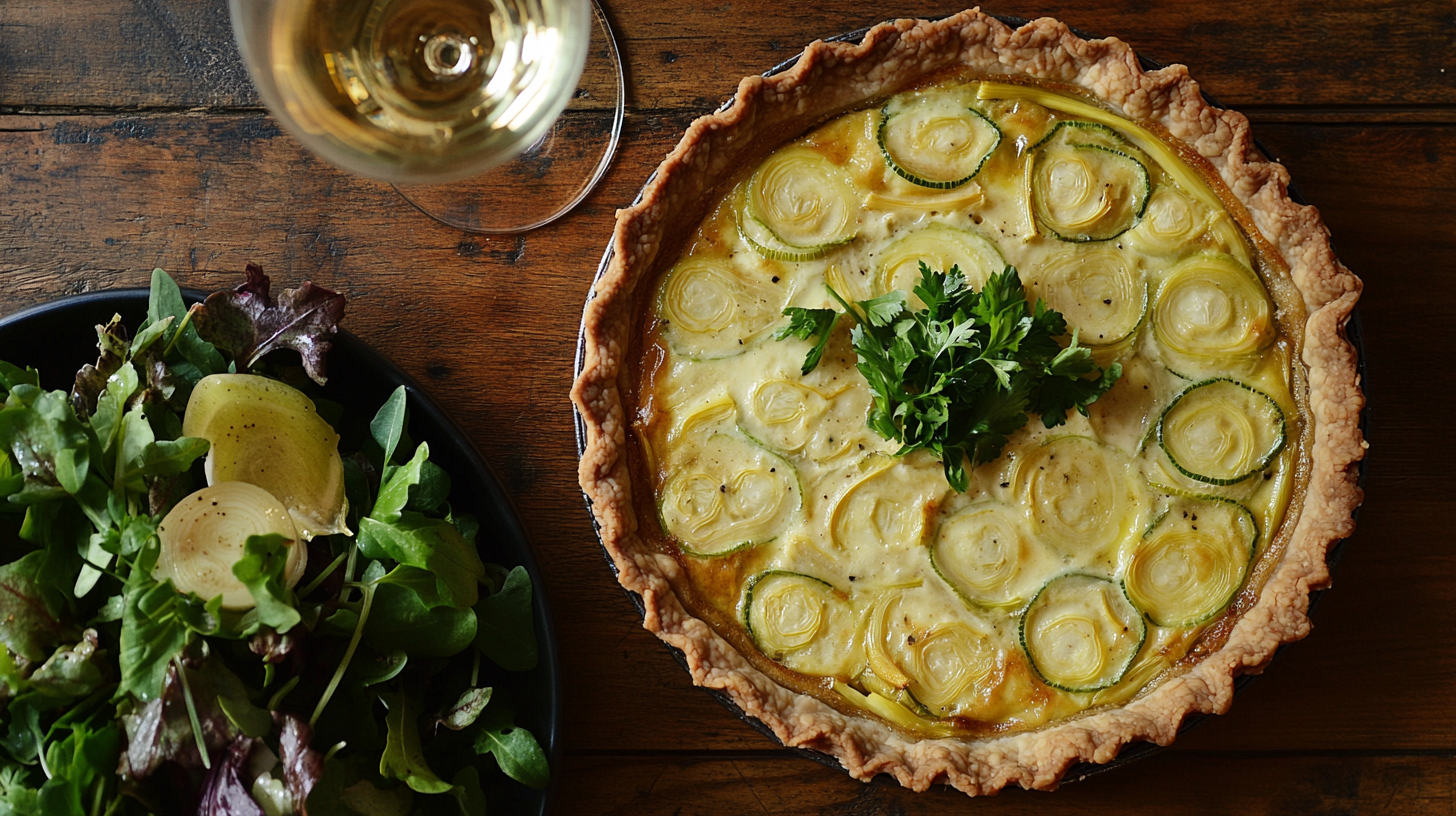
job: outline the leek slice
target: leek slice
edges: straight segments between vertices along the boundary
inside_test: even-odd
[[[776,241],[793,250],[817,250],[849,242],[854,238],[859,207],[858,197],[847,174],[822,153],[805,144],[787,146],[775,152],[757,170],[748,182],[744,195],[744,214],[752,221],[762,226]]]
[[[252,609],[255,604],[249,589],[233,575],[232,568],[243,556],[246,541],[250,536],[281,535],[290,542],[283,581],[290,589],[298,583],[306,566],[307,547],[300,539],[287,509],[274,495],[260,487],[241,481],[219,483],[195,492],[178,502],[157,527],[160,549],[154,575],[159,580],[170,579],[179,591],[195,593],[206,600],[221,595],[223,608],[234,610]]]
[[[876,692],[864,694],[843,682],[836,682],[833,689],[848,702],[857,707],[875,714],[894,725],[913,733],[921,733],[937,736],[949,736],[952,732],[950,725],[919,716],[908,708]]]
[[[1173,466],[1186,477],[1213,485],[1236,484],[1265,469],[1286,444],[1286,423],[1283,411],[1272,397],[1250,386],[1228,378],[1215,378],[1194,384],[1175,398],[1162,415],[1157,434],[1159,444]]]
[[[980,503],[967,508],[942,522],[935,543],[928,549],[932,568],[967,603],[984,607],[1019,606],[1035,587],[1026,586],[1027,578],[1036,579],[1022,568],[1030,561],[1032,544],[1023,530],[1024,523],[1019,513],[997,503]]]
[[[1230,501],[1177,500],[1132,553],[1122,584],[1128,600],[1158,626],[1186,629],[1211,619],[1228,606],[1244,582],[1259,534],[1255,520],[1249,509]]]
[[[859,629],[857,616],[842,595],[825,581],[808,575],[781,570],[771,570],[754,576],[745,584],[741,616],[746,630],[757,648],[767,657],[801,673],[822,676],[847,676],[857,669],[854,645]]]
[[[933,90],[901,94],[890,99],[882,110],[877,136],[878,143],[887,164],[897,175],[914,184],[933,189],[950,189],[964,184],[977,175],[1002,141],[1002,133],[995,123],[971,105],[973,98],[966,88]]]
[[[1163,185],[1153,192],[1140,223],[1126,234],[1126,239],[1134,249],[1146,254],[1162,256],[1173,256],[1181,254],[1196,244],[1208,230],[1210,217],[1207,207],[1171,185]]]
[[[859,556],[845,561],[845,565],[857,568],[882,563],[888,552],[920,545],[926,533],[926,508],[949,490],[940,467],[927,457],[923,460],[936,465],[906,466],[906,459],[880,458],[886,463],[854,484],[837,499],[830,513],[829,528],[831,541],[843,554]]]
[[[1033,208],[1038,227],[1061,240],[1073,242],[1106,241],[1121,235],[1137,223],[1146,208],[1151,188],[1151,181],[1146,165],[1132,154],[1130,146],[1109,128],[1088,122],[1062,121],[1034,148],[1031,191]]]
[[[1140,324],[1147,307],[1146,285],[1135,259],[1114,248],[1106,246],[1056,254],[1027,273],[1029,296],[1044,299],[1048,307],[1062,313],[1069,326],[1078,330],[1080,342],[1092,346],[1110,346],[1130,337]]]
[[[876,280],[877,296],[897,289],[909,293],[921,282],[920,264],[924,263],[935,271],[948,273],[952,267],[957,267],[969,285],[979,291],[991,276],[1004,270],[1006,262],[1000,251],[991,240],[978,233],[936,223],[899,239],[885,249],[880,258]]]
[[[1136,454],[1150,438],[1158,413],[1155,407],[1163,388],[1155,377],[1154,365],[1141,355],[1136,355],[1124,361],[1122,375],[1109,391],[1088,407],[1088,421],[1098,440],[1130,455]]]
[[[1164,279],[1157,294],[1152,322],[1156,338],[1163,347],[1177,355],[1206,363],[1222,362],[1229,358],[1254,354],[1274,340],[1275,334],[1270,301],[1262,282],[1251,268],[1228,255],[1203,253],[1181,262]]]
[[[661,515],[667,532],[677,540],[683,552],[700,557],[721,556],[774,539],[788,526],[800,504],[800,492],[792,464],[741,437],[716,432],[700,443],[688,438],[678,453],[681,458],[661,493]]]
[[[778,319],[789,290],[758,281],[739,269],[731,259],[698,255],[682,260],[669,273],[662,287],[658,310],[663,322],[663,336],[676,353],[698,360],[722,358],[739,354]]]
[[[988,637],[960,620],[932,625],[915,636],[903,639],[900,651],[906,654],[902,662],[909,674],[909,689],[916,699],[938,716],[955,716],[973,706],[979,694],[993,684],[1001,664],[1001,652]]]
[[[1051,687],[1074,693],[1085,693],[1107,688],[1117,683],[1132,665],[1146,637],[1147,628],[1143,618],[1110,579],[1083,573],[1068,573],[1052,579],[1038,593],[1021,616],[1019,633],[1022,646],[1037,674]]]
[[[266,377],[244,374],[215,374],[202,378],[192,392],[183,418],[183,436],[206,438],[211,445],[204,464],[209,485],[237,480],[261,487],[276,497],[288,510],[298,534],[306,539],[325,534],[347,533],[343,469],[338,447],[339,435],[318,414],[313,402],[297,389]]]
[[[796,453],[802,450],[810,439],[820,418],[829,410],[829,401],[814,390],[795,381],[779,378],[764,381],[756,385],[749,394],[743,415],[744,431],[770,448],[786,453]]]
[[[888,621],[893,607],[901,598],[901,592],[885,593],[870,612],[865,637],[864,646],[869,669],[878,678],[896,689],[906,689],[911,683],[911,679],[889,654],[887,641],[889,629]]]
[[[1053,439],[1027,452],[1016,465],[1017,489],[1026,509],[1032,531],[1062,553],[1072,555],[1100,553],[1129,534],[1139,514],[1138,498],[1122,456],[1086,437],[1065,436]]]

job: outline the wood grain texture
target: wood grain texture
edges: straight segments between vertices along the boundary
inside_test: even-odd
[[[742,74],[764,70],[806,41],[892,16],[948,10],[925,1],[779,5],[756,0],[693,8],[658,0],[608,4],[632,72],[632,104],[619,157],[602,185],[569,219],[524,236],[487,238],[460,233],[419,215],[387,186],[343,173],[303,152],[258,106],[232,46],[221,1],[3,0],[0,20],[0,314],[77,291],[144,284],[154,265],[172,270],[185,285],[206,289],[231,285],[246,261],[260,262],[281,286],[308,279],[349,293],[348,327],[407,369],[465,427],[513,496],[541,561],[563,648],[567,705],[561,814],[920,814],[958,812],[1163,814],[1453,813],[1452,755],[1456,755],[1456,557],[1446,529],[1456,507],[1449,485],[1456,438],[1431,426],[1456,399],[1441,337],[1456,321],[1456,17],[1448,3],[1290,3],[1273,13],[1266,3],[1009,2],[996,13],[1057,15],[1086,29],[1117,34],[1162,59],[1189,61],[1207,89],[1230,105],[1252,104],[1258,138],[1290,168],[1304,195],[1324,213],[1342,259],[1362,277],[1372,445],[1366,505],[1307,641],[1290,648],[1238,697],[1232,712],[1189,731],[1165,754],[1047,795],[1015,791],[975,804],[943,791],[917,796],[882,784],[868,786],[779,750],[700,691],[641,623],[604,564],[576,486],[569,389],[580,309],[618,208],[626,205],[693,116],[719,104]]]
[[[1151,58],[1190,65],[1208,92],[1230,105],[1345,106],[1379,104],[1431,106],[1456,104],[1456,10],[1446,1],[1335,3],[1307,0],[1279,3],[1276,15],[1263,0],[1131,2],[1008,0],[985,7],[989,13],[1017,17],[1052,16],[1090,34],[1120,37]],[[69,4],[55,0],[11,0],[0,7],[0,110],[33,107],[255,107],[259,104],[230,38],[225,0],[91,0]],[[840,0],[812,3],[725,2],[687,12],[680,0],[624,0],[602,4],[622,38],[633,88],[628,102],[638,109],[683,108],[707,112],[728,96],[740,77],[762,71],[793,55],[805,44],[893,18],[944,15],[960,7],[930,0]]]

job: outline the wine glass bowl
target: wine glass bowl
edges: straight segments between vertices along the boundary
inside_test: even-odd
[[[264,101],[285,128],[311,150],[345,170],[399,184],[439,184],[463,179],[507,162],[542,139],[573,96],[591,42],[594,20],[591,0],[229,0],[237,42]]]

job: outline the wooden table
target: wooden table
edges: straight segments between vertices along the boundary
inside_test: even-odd
[[[810,41],[898,15],[940,15],[956,8],[923,0],[789,3],[743,0],[710,6],[671,0],[607,0],[629,71],[628,117],[619,157],[600,188],[568,219],[525,236],[487,239],[451,230],[419,215],[387,186],[345,174],[304,152],[263,110],[235,51],[223,0],[0,0],[0,313],[79,291],[145,284],[150,268],[162,265],[191,287],[232,286],[246,261],[258,262],[282,285],[310,279],[350,295],[347,326],[409,370],[465,426],[513,495],[541,560],[563,650],[567,704],[558,814],[916,814],[953,812],[1067,814],[1452,813],[1456,806],[1456,554],[1449,534],[1456,444],[1448,425],[1456,397],[1446,334],[1456,328],[1456,13],[1449,0],[1233,0],[1171,4],[1132,0],[1007,1],[987,11],[1016,16],[1054,15],[1085,31],[1118,35],[1158,61],[1187,63],[1208,93],[1254,119],[1256,136],[1288,165],[1303,193],[1323,211],[1343,260],[1363,277],[1372,449],[1365,508],[1308,640],[1291,648],[1240,696],[1231,714],[1201,725],[1160,755],[1048,794],[1015,790],[975,803],[950,790],[915,795],[887,784],[866,785],[778,748],[699,691],[641,623],[603,563],[576,485],[569,387],[580,309],[618,208],[627,203],[691,119],[718,106],[742,76],[767,69]]]

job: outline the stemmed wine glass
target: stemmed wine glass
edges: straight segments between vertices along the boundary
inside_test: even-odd
[[[621,130],[625,93],[620,58],[607,20],[595,0],[229,0],[236,40],[264,101],[282,125],[309,148],[338,167],[389,182],[417,208],[440,221],[470,232],[519,233],[556,220],[587,195],[610,164]]]

